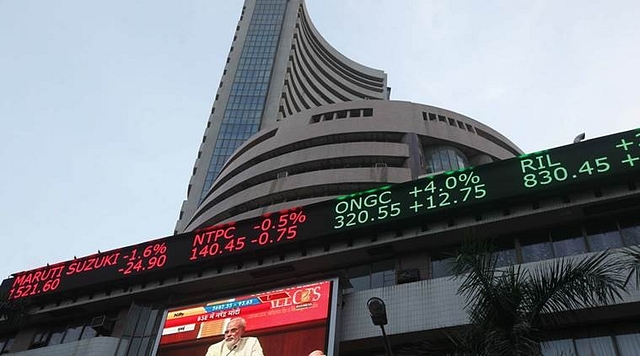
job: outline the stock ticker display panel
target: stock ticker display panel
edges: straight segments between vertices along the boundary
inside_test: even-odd
[[[346,231],[376,226],[408,219],[420,218],[450,210],[532,195],[552,195],[569,188],[577,187],[605,181],[609,183],[637,177],[640,172],[640,129],[624,132],[480,166],[447,172],[400,184],[383,186],[375,189],[339,197],[330,201],[281,211],[246,220],[208,227],[192,232],[168,237],[14,274],[12,279],[6,280],[2,286],[8,286],[11,300],[70,290],[136,276],[151,272],[245,256],[253,252],[286,246],[324,236],[339,235]]]

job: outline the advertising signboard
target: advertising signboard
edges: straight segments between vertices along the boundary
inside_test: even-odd
[[[164,356],[195,355],[209,356],[244,355],[307,355],[316,349],[328,354],[333,354],[334,343],[335,315],[336,281],[326,280],[298,285],[220,300],[210,301],[168,310],[162,330],[157,355]]]

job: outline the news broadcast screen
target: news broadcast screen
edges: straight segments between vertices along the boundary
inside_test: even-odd
[[[166,356],[199,355],[205,356],[259,355],[258,348],[264,356],[276,355],[299,355],[306,356],[317,349],[328,355],[334,354],[328,350],[334,348],[335,312],[332,308],[334,296],[332,286],[338,283],[328,280],[299,285],[221,300],[217,300],[168,310],[160,339],[157,355]]]

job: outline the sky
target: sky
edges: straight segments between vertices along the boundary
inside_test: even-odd
[[[239,0],[123,0],[101,1],[71,0],[0,0],[0,227],[0,277],[53,263],[171,235],[179,212],[243,3]],[[640,127],[640,2],[633,0],[556,1],[368,0],[306,0],[312,22],[329,43],[352,60],[386,71],[392,98],[441,107],[469,116],[499,131],[527,152],[568,144],[582,131],[588,139]]]

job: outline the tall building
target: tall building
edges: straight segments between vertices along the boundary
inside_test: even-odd
[[[507,139],[487,126],[448,110],[390,101],[386,74],[348,59],[324,40],[313,24],[302,0],[245,1],[194,167],[175,232],[183,232],[249,211],[259,214],[284,201],[332,196],[384,183],[405,181],[426,173],[506,158],[517,154],[521,151]],[[262,190],[269,184],[284,185],[255,196],[244,195],[255,202],[248,205],[234,199],[234,192],[247,189]],[[356,173],[357,168],[384,166],[391,172],[389,176],[375,179],[365,177],[369,172]],[[427,167],[432,157],[446,156],[444,166]],[[258,163],[265,169],[240,174],[243,168]],[[277,180],[284,175],[297,175],[288,179],[299,188]],[[342,177],[358,174],[360,182],[351,177],[349,182],[341,182]],[[332,149],[328,156],[314,151],[325,151],[321,146]],[[336,179],[321,179],[318,170]],[[308,192],[314,185],[318,186],[316,194]],[[311,159],[317,163],[313,165],[301,162]],[[386,149],[396,143],[395,150]]]
[[[581,260],[602,251],[640,245],[640,131],[635,130],[525,155],[515,144],[485,124],[443,108],[389,99],[385,73],[351,61],[330,46],[313,27],[302,0],[246,0],[215,100],[174,235],[50,265],[16,273],[0,286],[0,352],[26,356],[55,355],[232,355],[259,344],[265,355],[306,355],[318,349],[329,355],[384,355],[387,344],[399,355],[412,355],[419,341],[446,341],[448,332],[464,328],[470,323],[459,291],[460,281],[451,278],[449,263],[464,239],[494,240],[500,266],[518,264],[531,269],[570,259]],[[545,340],[544,355],[570,354],[627,356],[640,354],[640,290],[632,284],[615,304],[574,311],[539,332]],[[386,302],[388,343],[384,342],[366,306],[373,296]],[[247,340],[233,346],[230,335],[239,332],[237,317],[244,317]]]
[[[184,231],[194,213],[207,194],[231,154],[251,136],[261,130],[272,126],[298,112],[328,104],[366,99],[379,100],[387,98],[386,76],[382,71],[365,67],[346,58],[324,41],[313,26],[301,0],[274,0],[270,1],[245,1],[220,83],[189,184],[187,198],[183,204],[176,227],[176,233]]]

